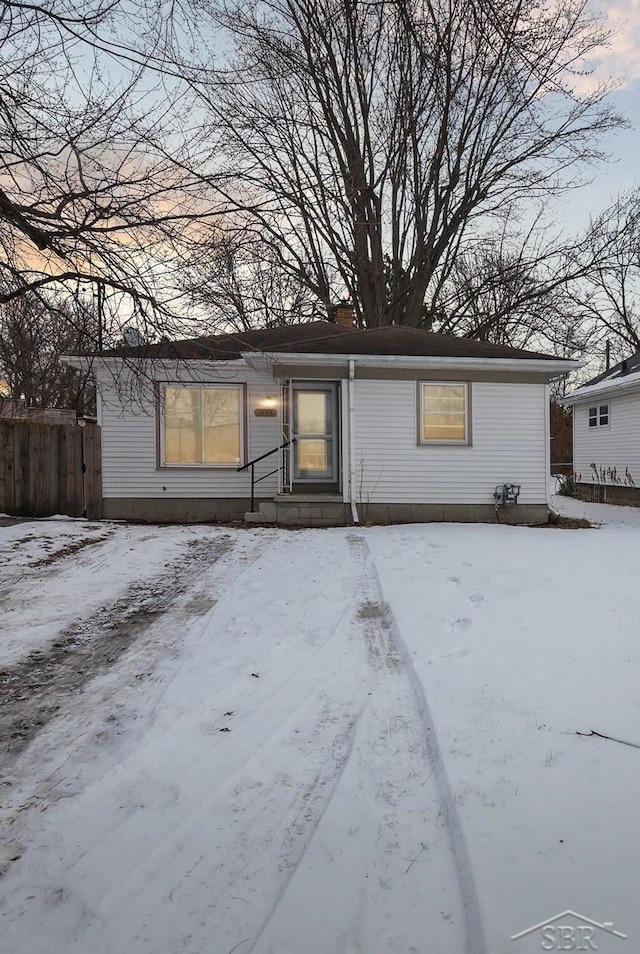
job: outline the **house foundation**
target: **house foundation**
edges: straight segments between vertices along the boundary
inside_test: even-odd
[[[546,504],[521,504],[499,508],[497,516],[494,504],[374,503],[358,503],[358,514],[361,524],[426,523],[435,522],[475,523],[500,523],[514,525],[539,525],[548,523],[548,509]],[[249,498],[103,498],[103,518],[153,523],[242,522],[248,514],[250,503]],[[265,516],[248,522],[262,523],[270,522],[289,527],[322,527],[353,525],[351,506],[336,495],[294,494],[259,500],[254,503],[254,513]]]

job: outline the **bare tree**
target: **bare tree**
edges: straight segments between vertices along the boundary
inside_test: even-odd
[[[545,267],[511,251],[489,260],[485,247],[497,224],[516,233],[519,213],[535,197],[549,197],[575,180],[582,163],[598,159],[598,136],[620,123],[603,105],[605,89],[582,92],[573,75],[604,38],[598,21],[590,17],[582,0],[511,0],[497,8],[484,0],[374,3],[346,0],[274,0],[269,4],[231,0],[219,6],[163,4],[162,0],[26,2],[6,0],[0,11],[0,304],[35,295],[46,308],[65,291],[73,298],[97,290],[98,342],[119,337],[123,324],[133,322],[148,340],[193,326],[245,328],[326,314],[338,298],[352,298],[360,325],[395,323],[426,326],[437,316],[457,332],[522,343],[552,297]]]
[[[530,200],[551,196],[577,180],[582,165],[599,159],[598,138],[621,123],[604,105],[604,88],[588,90],[577,78],[586,58],[606,40],[598,20],[590,15],[583,0],[509,0],[496,6],[483,0],[356,2],[349,0],[273,0],[268,5],[229,0],[212,13],[233,51],[215,86],[199,90],[210,116],[210,131],[233,176],[223,193],[245,231],[270,246],[271,261],[311,292],[326,310],[339,296],[353,299],[360,325],[397,323],[418,326],[438,312],[443,291],[460,256],[503,219],[513,223]]]
[[[516,347],[544,349],[570,358],[583,353],[592,340],[592,331],[569,291],[595,267],[593,257],[574,239],[566,240],[548,225],[536,221],[524,236],[513,236],[506,230],[485,237],[483,241],[457,255],[439,296],[440,306],[436,317],[440,331]]]
[[[229,230],[227,234],[218,236],[212,247],[201,253],[197,264],[192,262],[186,286],[192,300],[199,308],[202,315],[201,324],[203,331],[234,329],[240,331],[271,327],[323,317],[317,298],[296,276],[281,268],[270,243],[256,239],[246,240],[242,234]]]
[[[61,356],[69,353],[94,350],[96,346],[97,324],[95,311],[85,302],[78,300],[72,303],[67,297],[59,301],[51,300],[46,307],[38,296],[31,295],[21,297],[0,307],[0,375],[6,397],[23,402],[28,408],[68,408],[83,413],[93,413],[95,409],[95,397],[89,374],[69,368],[60,362]]]
[[[551,284],[535,261],[525,260],[517,254],[495,246],[489,240],[483,247],[458,255],[450,273],[448,287],[443,288],[440,330],[480,340],[519,347],[528,347],[533,340],[539,344],[558,313]]]
[[[181,63],[175,50],[175,38],[189,48],[189,23],[178,4],[165,7],[161,0],[103,3],[99,0],[47,0],[43,3],[3,0],[0,13],[0,304],[28,295],[40,296],[45,307],[51,299],[47,292],[98,287],[104,320],[147,322],[155,330],[166,331],[175,312],[176,276],[186,243],[197,242],[201,224],[219,211],[199,175],[211,156],[191,117],[188,81],[197,64]]]
[[[614,204],[591,223],[585,240],[577,251],[576,260],[588,263],[580,281],[572,283],[570,288],[573,305],[579,312],[583,322],[591,331],[603,360],[607,349],[614,360],[619,360],[633,352],[640,351],[640,190],[622,194]]]

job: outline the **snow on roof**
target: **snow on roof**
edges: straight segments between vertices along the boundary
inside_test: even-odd
[[[564,403],[573,404],[589,397],[603,392],[629,390],[636,388],[640,385],[640,352],[623,361],[612,368],[573,391],[564,398]]]

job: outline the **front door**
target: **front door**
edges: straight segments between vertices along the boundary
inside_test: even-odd
[[[338,492],[338,398],[337,383],[314,383],[294,383],[292,388],[293,410],[293,435],[295,439],[293,455],[294,462],[293,473],[294,489],[301,491]]]

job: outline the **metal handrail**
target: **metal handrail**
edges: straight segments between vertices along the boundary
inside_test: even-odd
[[[237,468],[237,473],[250,467],[272,455],[278,451],[285,448],[295,441],[295,438],[292,439],[274,448],[268,452]]]
[[[283,465],[255,480],[255,464],[286,448],[295,442],[295,438],[292,439],[276,447],[262,455],[237,468],[237,472],[243,471],[251,467],[251,498],[250,511],[254,512],[255,496],[255,483],[259,482],[267,477],[271,476],[281,470]]]
[[[255,479],[255,483],[261,482],[263,480],[275,474],[279,473],[282,468],[282,464],[279,467]]]

